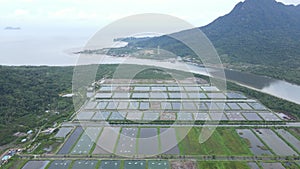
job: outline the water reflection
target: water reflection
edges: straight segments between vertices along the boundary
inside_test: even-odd
[[[231,70],[226,69],[225,71],[226,77],[227,79],[239,82],[239,83],[258,89],[262,89],[269,86],[273,83],[277,81],[277,80],[268,77],[260,76],[244,72],[237,71]]]
[[[236,82],[256,89],[261,91],[272,95],[298,104],[300,104],[300,86],[298,85],[292,84],[285,81],[273,79],[268,77],[256,75],[248,73],[231,70],[225,70],[226,78],[228,79]]]
[[[296,85],[280,80],[273,79],[269,77],[261,76],[249,73],[232,70],[226,69],[225,70],[226,79],[249,87],[266,93],[298,104],[300,104],[300,86]],[[174,63],[155,60],[149,59],[141,59],[129,57],[127,58],[121,58],[104,55],[97,57],[101,57],[101,64],[134,64],[152,66],[156,66],[169,69],[174,69],[184,71],[188,71],[192,73],[199,74],[207,76],[220,77],[218,71],[212,68],[207,68],[201,67],[194,65],[186,64],[179,62]]]

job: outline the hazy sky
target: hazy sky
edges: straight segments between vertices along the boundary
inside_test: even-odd
[[[7,26],[42,25],[50,24],[56,26],[62,25],[66,26],[76,26],[80,25],[91,26],[103,26],[117,19],[134,14],[145,13],[161,13],[175,16],[185,20],[196,26],[206,25],[218,17],[224,15],[232,10],[235,5],[242,0],[0,0],[0,4],[1,8],[0,13],[0,24],[2,27]],[[288,4],[300,4],[300,0],[276,0]]]

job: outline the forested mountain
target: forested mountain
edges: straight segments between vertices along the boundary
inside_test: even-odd
[[[258,64],[270,64],[274,65],[289,64],[289,66],[297,67],[300,63],[300,5],[296,6],[287,6],[274,0],[246,0],[245,2],[241,2],[235,6],[235,7],[229,14],[219,18],[207,26],[200,28],[206,34],[216,47],[221,49],[221,53],[225,53],[229,55],[231,60],[234,61]],[[298,63],[294,62],[296,58]]]
[[[276,78],[285,79],[296,83],[300,83],[300,14],[300,5],[296,6],[292,5],[285,5],[274,0],[246,0],[243,2],[238,3],[230,13],[217,19],[211,23],[198,29],[203,31],[213,44],[217,50],[222,60],[227,66],[239,69],[266,75],[272,76]],[[180,56],[193,55],[191,51],[179,42],[167,36],[162,36],[139,41],[132,41],[128,46],[151,47],[155,47],[159,46],[163,49],[176,53]],[[182,36],[189,36],[189,30],[173,33]]]

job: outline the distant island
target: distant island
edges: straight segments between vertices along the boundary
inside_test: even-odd
[[[21,30],[21,28],[20,27],[16,27],[8,26],[3,29],[8,30]]]

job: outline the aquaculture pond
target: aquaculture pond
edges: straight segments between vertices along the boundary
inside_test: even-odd
[[[29,161],[21,168],[24,169],[43,169],[47,166],[50,161]]]
[[[119,140],[117,145],[116,154],[128,155],[129,156],[136,154],[136,143],[137,139],[136,139],[138,132],[138,128],[122,128]]]
[[[267,145],[267,146],[271,148],[275,154],[285,156],[290,156],[297,155],[297,153],[290,147],[280,138],[270,129],[254,129],[254,131]]]
[[[56,161],[52,161],[48,169],[68,169],[72,161],[70,160],[54,160]]]
[[[248,145],[251,151],[254,155],[270,155],[272,154],[270,150],[262,143],[250,129],[236,129],[236,131],[239,135],[240,137],[244,138],[249,145]]]
[[[103,160],[102,159],[101,164],[99,169],[120,169],[120,165],[121,161],[117,160]]]
[[[297,138],[287,131],[283,129],[277,129],[276,132],[280,135],[288,142],[293,146],[293,148],[297,150],[299,154],[300,150],[300,140],[297,139]]]
[[[177,142],[176,133],[175,129],[173,128],[160,128],[160,133],[161,149],[161,153],[164,154],[180,154]],[[170,145],[170,140],[174,141],[177,144],[172,145],[171,143]]]
[[[170,167],[169,161],[165,160],[149,160],[148,163],[148,169],[169,169]]]
[[[128,160],[124,161],[125,165],[124,163],[124,169],[146,169],[146,161],[144,160]]]
[[[140,128],[140,131],[138,147],[138,154],[141,155],[154,155],[159,154],[159,146],[158,133],[158,129],[156,128]]]
[[[68,154],[75,143],[78,139],[82,133],[83,132],[83,128],[81,127],[77,127],[67,140],[59,151],[58,154]]]
[[[121,128],[117,127],[104,127],[104,128],[96,144],[96,146],[93,152],[93,154],[112,154],[114,150],[115,146],[116,143],[119,135],[119,132]]]
[[[76,160],[78,161],[74,161],[72,168],[73,169],[95,169],[97,164],[99,161],[93,160]]]
[[[86,128],[84,133],[83,133],[79,139],[71,152],[71,154],[88,154],[90,151],[102,129],[101,127],[89,127],[87,128]]]

